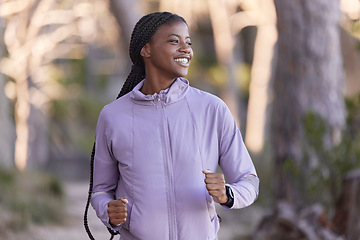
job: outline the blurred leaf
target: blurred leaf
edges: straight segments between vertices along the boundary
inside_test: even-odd
[[[358,38],[359,40],[360,38],[360,20],[357,20],[353,22],[352,31],[354,36]]]
[[[22,229],[26,228],[27,224],[31,222],[42,223],[59,222],[63,219],[64,213],[63,209],[64,205],[64,190],[60,181],[56,178],[50,175],[40,172],[19,172],[13,169],[0,169],[0,188],[2,192],[0,196],[0,205],[12,212],[12,227]]]
[[[360,94],[358,98],[350,99],[346,99],[347,114],[347,124],[344,129],[342,135],[342,141],[337,145],[330,148],[325,146],[324,140],[325,135],[330,133],[330,128],[322,118],[318,114],[311,112],[307,113],[304,122],[306,145],[304,151],[304,155],[305,161],[309,166],[307,171],[303,171],[304,176],[302,178],[309,194],[308,198],[312,201],[319,201],[328,207],[333,206],[339,196],[343,179],[348,172],[353,169],[360,168]],[[314,161],[314,158],[318,160],[316,165],[309,163]]]

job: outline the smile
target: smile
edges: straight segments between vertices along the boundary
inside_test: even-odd
[[[175,61],[177,62],[186,64],[189,63],[189,59],[187,58],[176,58]]]

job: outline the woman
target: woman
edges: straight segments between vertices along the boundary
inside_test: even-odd
[[[254,166],[242,140],[240,132],[227,106],[217,97],[189,86],[189,82],[185,79],[193,54],[188,28],[184,18],[168,12],[157,12],[145,16],[139,20],[133,31],[130,44],[130,57],[134,65],[119,95],[117,100],[104,107],[100,114],[96,130],[96,141],[94,158],[93,183],[90,187],[92,205],[98,216],[107,227],[119,232],[122,239],[170,240],[181,239],[188,240],[217,239],[219,224],[214,202],[221,204],[226,208],[242,208],[252,204],[257,197],[259,181]],[[224,174],[216,173],[219,164]],[[224,175],[229,182],[225,184]]]

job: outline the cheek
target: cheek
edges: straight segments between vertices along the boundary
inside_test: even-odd
[[[194,54],[193,50],[190,46],[189,51],[190,49],[190,55],[189,53],[191,60],[193,58]]]
[[[159,63],[164,62],[166,59],[167,61],[168,56],[167,58],[167,54],[164,53],[164,51],[157,51],[157,52],[152,54],[151,59],[152,57],[152,61]]]
[[[170,49],[165,49],[163,48],[162,50],[157,52],[157,54],[156,54],[158,58],[168,59],[173,57],[173,51]]]

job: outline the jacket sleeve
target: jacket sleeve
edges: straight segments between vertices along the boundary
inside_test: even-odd
[[[259,192],[259,180],[254,165],[243,141],[241,134],[231,113],[227,106],[224,104],[220,112],[222,112],[222,121],[219,126],[220,130],[219,138],[220,136],[220,149],[219,164],[229,185],[233,191],[234,195],[234,203],[232,208],[243,208],[252,204],[258,196]]]
[[[106,112],[106,107],[101,111],[96,128],[95,145],[94,167],[93,178],[93,187],[91,200],[91,204],[95,211],[97,215],[106,227],[112,228],[114,230],[119,230],[120,226],[114,228],[109,222],[109,217],[107,212],[108,208],[108,204],[110,201],[115,199],[115,191],[118,183],[119,175],[117,160],[113,156],[111,148],[111,137],[109,128],[110,124],[110,118],[107,117]]]

